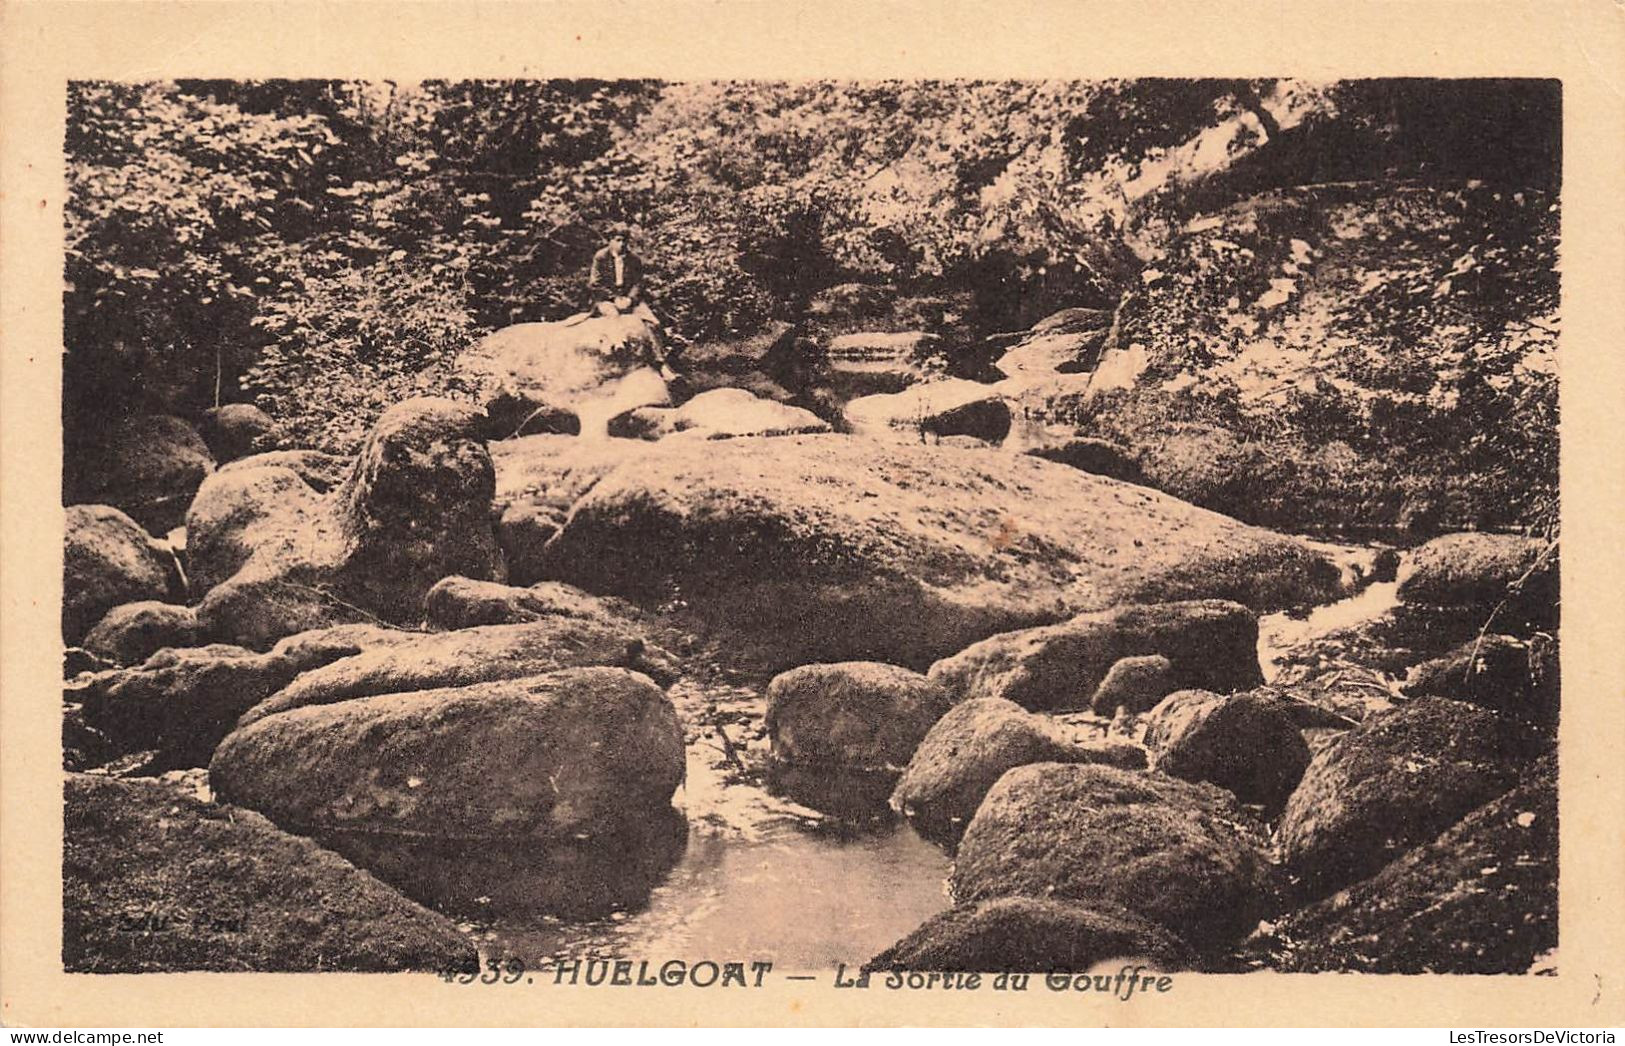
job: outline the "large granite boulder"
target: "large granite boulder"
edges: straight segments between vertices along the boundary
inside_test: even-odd
[[[572,323],[560,322],[522,323],[498,330],[466,350],[457,362],[458,373],[466,380],[485,390],[490,399],[526,405],[532,413],[575,415],[578,431],[585,436],[603,436],[611,419],[641,406],[665,406],[671,401],[668,387],[658,372],[658,342],[654,331],[633,315],[595,317]]]
[[[514,585],[524,586],[537,582],[541,579],[534,574],[534,567],[541,557],[544,546],[558,533],[563,520],[562,514],[545,506],[530,502],[502,506],[499,510],[495,529],[498,543],[505,560],[509,565],[508,578]]]
[[[1318,898],[1373,875],[1404,852],[1433,839],[1471,811],[1510,790],[1543,747],[1528,726],[1475,706],[1438,698],[1425,698],[1373,717],[1345,733],[1314,757],[1285,807],[1277,834],[1287,870],[1299,879],[1301,896]]]
[[[601,621],[555,615],[527,623],[476,627],[438,633],[416,633],[385,643],[369,642],[357,652],[304,672],[285,689],[247,711],[243,724],[293,709],[413,691],[453,687],[518,678],[568,668],[604,666],[632,669],[667,685],[677,676],[677,663],[666,651],[647,641],[644,632],[627,621]]]
[[[162,648],[195,646],[201,642],[200,629],[194,608],[155,600],[146,600],[114,607],[84,636],[83,649],[114,665],[127,665],[141,662]]]
[[[678,434],[701,439],[725,439],[746,436],[769,436],[829,432],[830,425],[809,410],[759,397],[741,388],[718,388],[698,394],[678,407],[640,407],[612,421],[608,429],[611,436],[655,440]]]
[[[696,611],[779,645],[778,665],[870,659],[919,668],[994,633],[1058,621],[1118,604],[1214,597],[1262,608],[1319,601],[1335,590],[1338,571],[1324,556],[1293,539],[1248,527],[1153,492],[1032,458],[991,451],[887,443],[826,435],[726,440],[721,442],[659,441],[636,454],[608,458],[558,447],[555,436],[512,441],[500,458],[499,505],[533,502],[550,508],[573,497],[538,562],[512,565],[515,571],[660,605],[678,598]]]
[[[61,623],[64,642],[73,647],[108,611],[122,604],[152,600],[161,601],[180,594],[181,584],[179,569],[172,551],[119,509],[104,505],[71,505],[66,511],[64,539],[64,590]]]
[[[1373,877],[1284,919],[1275,932],[1287,945],[1281,968],[1288,972],[1350,971],[1380,973],[1509,974],[1528,972],[1539,957],[1558,947],[1558,811],[1555,759],[1538,763],[1521,786],[1479,808],[1434,840],[1404,854]]]
[[[295,709],[258,719],[230,734],[216,752],[210,767],[210,782],[221,799],[258,810],[279,824],[303,831],[406,835],[436,838],[571,839],[656,814],[666,808],[685,768],[682,729],[670,701],[647,677],[623,669],[584,668],[459,687],[394,694]]]
[[[89,503],[115,506],[155,534],[164,534],[179,525],[199,485],[214,471],[215,463],[204,441],[186,421],[170,415],[131,415],[114,421],[99,429],[84,444],[64,447],[64,497],[69,504]]]
[[[868,662],[805,665],[776,676],[767,689],[766,726],[776,761],[806,768],[896,772],[906,765],[924,736],[949,708],[948,695],[924,676],[899,666]]]
[[[1167,672],[1157,674],[1161,686],[1228,692],[1252,688],[1263,682],[1257,658],[1257,621],[1247,607],[1217,599],[1128,606],[1076,616],[1062,623],[994,635],[932,665],[930,675],[956,697],[1001,697],[1033,710],[1076,709],[1093,705],[1096,712],[1110,715],[1115,709],[1097,703],[1097,693],[1113,668],[1124,658],[1160,655],[1170,663]],[[1106,695],[1122,692],[1111,688]]]
[[[492,465],[480,437],[481,417],[461,404],[439,399],[414,399],[394,406],[380,418],[341,485],[321,495],[288,468],[268,467],[224,472],[200,494],[188,517],[188,555],[197,594],[207,592],[198,616],[213,638],[261,648],[293,632],[372,617],[394,624],[412,623],[419,619],[424,595],[441,578],[455,574],[477,579],[502,580],[507,576],[491,525]]]
[[[1280,810],[1297,786],[1311,757],[1289,702],[1260,692],[1226,696],[1198,690],[1187,690],[1169,695],[1150,713],[1145,740],[1156,770],[1184,780],[1209,782],[1230,791],[1243,803],[1259,805],[1272,812]]]
[[[1012,420],[1010,407],[1001,394],[989,386],[962,379],[949,379],[916,385],[898,393],[863,396],[846,404],[845,417],[853,432],[923,441],[925,437],[971,436],[992,443],[999,443],[1008,435]]]
[[[236,577],[211,589],[196,608],[201,633],[208,639],[265,651],[283,637],[305,631],[318,630],[345,624],[378,621],[378,616],[333,594],[326,586],[324,573],[314,569],[297,568],[270,577]]]
[[[623,439],[593,440],[555,434],[540,434],[488,444],[497,473],[497,487],[493,505],[498,540],[512,584],[529,585],[547,578],[542,569],[544,547],[561,529],[575,503],[601,479],[625,463],[657,449]]]
[[[867,971],[895,971],[1083,973],[1110,959],[1148,961],[1153,969],[1169,971],[1187,969],[1193,960],[1188,946],[1165,928],[1120,909],[1024,897],[1004,897],[956,907],[937,915],[863,966]]]
[[[343,482],[350,472],[353,462],[351,458],[310,449],[293,449],[256,453],[221,464],[215,474],[267,467],[277,467],[290,469],[309,486],[319,493],[324,493]]]
[[[370,623],[353,623],[295,633],[280,640],[271,648],[270,653],[292,660],[298,672],[304,672],[371,649],[393,646],[411,642],[421,636],[418,632],[392,628]]]
[[[1131,656],[1118,659],[1107,672],[1090,699],[1089,707],[1100,715],[1113,715],[1118,708],[1130,714],[1139,714],[1150,710],[1167,695],[1179,688],[1172,660],[1161,654]]]
[[[517,587],[491,581],[479,581],[459,576],[443,578],[431,588],[424,598],[424,621],[432,629],[449,631],[489,625],[520,624],[555,616],[607,623],[629,622],[634,610],[622,601],[593,595],[560,582],[539,582],[528,587]]]
[[[274,443],[275,423],[269,415],[251,404],[233,403],[205,410],[199,432],[216,461],[224,463],[272,450]]]
[[[1005,896],[1024,896],[1122,907],[1169,930],[1203,952],[1224,947],[1254,928],[1270,907],[1273,889],[1271,869],[1263,854],[1264,835],[1222,789],[1163,776],[1096,765],[1064,765],[1044,763],[1011,769],[991,790],[964,834],[951,879],[952,893],[961,904]]]
[[[1492,611],[1496,616],[1491,626],[1501,631],[1556,627],[1558,621],[1559,559],[1555,543],[1516,535],[1481,533],[1458,533],[1436,538],[1409,553],[1402,563],[1398,594],[1404,603],[1432,606],[1476,608],[1487,622]]]
[[[176,785],[73,774],[66,778],[63,849],[62,967],[69,973],[140,973],[202,971],[269,973],[393,972],[477,968],[477,948],[449,919],[419,906],[309,839],[287,834],[253,811],[205,803]]]
[[[1560,706],[1560,670],[1556,640],[1538,635],[1527,641],[1510,636],[1485,634],[1441,656],[1413,667],[1401,690],[1408,697],[1436,696],[1467,702],[1512,716],[1547,725],[1556,725]]]
[[[1120,742],[1075,743],[1049,718],[1031,713],[1013,703],[999,698],[975,698],[956,705],[932,727],[914,753],[891,796],[891,802],[925,837],[948,843],[956,842],[991,788],[1009,769],[1035,763],[1102,763],[1126,769],[1144,769],[1146,753],[1136,745]]]
[[[561,920],[576,922],[620,917],[648,908],[652,892],[667,880],[688,845],[688,823],[674,807],[651,807],[618,824],[596,824],[563,838],[549,838],[541,846],[533,835],[470,838],[337,829],[317,831],[319,841],[413,899],[445,914],[479,924],[549,926]]]
[[[197,648],[160,650],[137,667],[97,674],[77,690],[84,722],[107,738],[115,753],[154,751],[151,765],[156,769],[206,766],[219,742],[231,731],[244,713],[288,684],[298,671],[294,660],[274,654],[260,654],[235,646],[211,645]]]
[[[298,542],[300,529],[314,526],[322,505],[322,497],[296,470],[273,464],[254,466],[254,462],[269,454],[242,460],[210,477],[200,488],[186,515],[188,588],[197,600],[235,575],[259,548]]]

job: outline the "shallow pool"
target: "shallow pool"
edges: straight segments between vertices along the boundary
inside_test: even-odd
[[[771,960],[780,969],[833,969],[837,963],[861,964],[949,905],[945,884],[950,862],[946,854],[899,821],[884,821],[860,831],[840,826],[747,784],[723,785],[705,747],[690,746],[689,781],[673,799],[689,822],[686,843],[670,870],[653,883],[644,902],[624,904],[603,917],[575,921],[553,917],[505,919],[498,915],[478,930],[482,945],[489,953],[523,958],[532,968],[551,957],[610,956],[643,959]]]

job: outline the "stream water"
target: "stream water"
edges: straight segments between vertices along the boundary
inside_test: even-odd
[[[780,969],[819,970],[862,963],[950,904],[945,887],[950,858],[900,821],[880,821],[857,831],[745,783],[725,783],[708,745],[690,743],[687,780],[673,800],[687,821],[687,837],[669,871],[652,884],[642,902],[616,904],[598,917],[572,920],[548,916],[524,919],[498,917],[473,929],[485,950],[505,957],[518,956],[534,969],[549,959],[597,957],[678,958],[741,961],[770,960]],[[607,867],[577,874],[620,875],[622,869]]]

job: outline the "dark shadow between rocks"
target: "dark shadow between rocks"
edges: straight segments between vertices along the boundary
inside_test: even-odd
[[[968,822],[956,816],[946,816],[923,810],[906,808],[899,812],[909,826],[922,838],[940,848],[951,857],[956,854],[958,846]]]
[[[812,808],[854,827],[879,822],[891,823],[896,817],[888,803],[899,774],[890,770],[857,770],[833,766],[807,767],[787,764],[774,760],[769,765],[766,782],[771,792]]]
[[[419,902],[447,914],[484,921],[533,919],[548,916],[576,920],[597,919],[615,911],[639,911],[687,850],[688,825],[681,813],[669,807],[643,820],[589,838],[562,840],[479,838],[425,838],[373,833],[331,832],[319,834],[317,840]]]

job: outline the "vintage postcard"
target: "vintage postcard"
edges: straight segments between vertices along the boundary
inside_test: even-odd
[[[1403,1025],[1601,1027],[1625,1020],[1618,898],[1625,892],[1619,574],[1625,14],[1600,0],[1565,4],[9,4],[2,10],[3,724],[0,1000],[7,1025]]]

